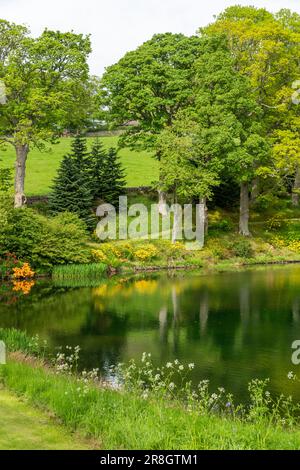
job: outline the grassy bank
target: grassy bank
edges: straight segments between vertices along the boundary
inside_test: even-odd
[[[18,398],[14,395],[1,388],[0,389],[0,418],[2,425],[0,431],[0,449],[11,450],[86,450],[92,447],[70,433],[46,414],[34,408]]]
[[[290,400],[276,401],[271,399],[260,382],[250,388],[250,405],[247,411],[233,404],[233,397],[224,396],[225,400],[230,399],[221,413],[220,391],[210,394],[205,384],[200,385],[197,398],[188,392],[188,386],[178,387],[178,392],[170,394],[172,376],[169,371],[176,366],[181,374],[181,364],[168,365],[164,373],[164,383],[157,382],[157,375],[150,374],[151,358],[140,368],[132,362],[125,370],[122,389],[112,389],[95,380],[95,374],[82,373],[82,376],[70,374],[71,366],[66,356],[60,356],[56,365],[46,367],[42,360],[14,351],[18,350],[31,351],[41,355],[36,342],[17,332],[1,330],[0,337],[6,341],[10,352],[8,364],[0,367],[0,379],[5,388],[26,399],[29,404],[53,415],[67,428],[94,442],[102,449],[149,449],[153,450],[174,449],[300,449],[300,433],[297,420],[293,417],[294,409]],[[147,388],[139,382],[146,372],[148,377]],[[12,405],[13,412],[16,412],[15,404]],[[64,364],[69,364],[64,371]],[[163,374],[162,368],[159,373]]]
[[[57,144],[50,147],[48,151],[40,151],[34,148],[30,151],[26,171],[26,176],[25,191],[28,196],[39,195],[48,195],[52,184],[53,178],[55,177],[61,161],[64,155],[69,152],[71,143],[71,138],[62,138]],[[158,178],[158,163],[148,152],[135,152],[128,149],[122,149],[120,152],[121,161],[125,169],[126,179],[128,187],[145,186],[149,185]],[[14,168],[15,160],[14,149],[9,146],[5,150],[1,149],[0,160],[0,168]],[[102,137],[101,140],[106,148],[118,146],[118,137]],[[88,138],[88,145],[91,146],[94,138]]]
[[[208,415],[200,415],[196,412],[190,413],[177,406],[168,406],[160,400],[145,401],[133,394],[104,389],[89,388],[85,394],[79,394],[77,381],[62,377],[58,377],[43,368],[10,360],[6,366],[1,368],[1,379],[6,387],[23,396],[32,404],[55,414],[69,429],[78,431],[84,436],[100,441],[101,449],[261,449],[300,449],[300,432],[297,428],[286,430],[280,425],[276,425],[266,418],[256,423],[246,423],[239,420]]]

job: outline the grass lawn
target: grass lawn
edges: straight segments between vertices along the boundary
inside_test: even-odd
[[[28,196],[35,195],[45,195],[49,194],[52,180],[55,176],[61,160],[64,155],[70,150],[71,138],[62,138],[58,144],[52,146],[50,151],[41,152],[33,148],[29,154],[27,165],[27,171],[25,185],[25,191]],[[127,149],[121,149],[120,154],[121,160],[125,169],[127,184],[128,187],[145,186],[149,185],[158,178],[158,163],[148,152],[134,152]],[[6,150],[0,149],[0,167],[7,167],[14,168],[15,156],[14,149],[9,145]],[[118,137],[103,137],[101,139],[106,148],[112,147],[116,147],[118,142]],[[94,138],[88,138],[88,143],[90,146]]]
[[[24,403],[6,390],[0,389],[0,419],[1,423],[0,432],[0,450],[71,450],[88,449],[88,447],[80,443],[62,427],[55,424],[51,421],[49,417]]]

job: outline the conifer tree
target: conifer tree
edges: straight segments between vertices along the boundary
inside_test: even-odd
[[[93,201],[93,196],[90,185],[90,180],[87,176],[87,169],[88,155],[86,149],[86,144],[83,138],[77,136],[72,143],[72,150],[70,154],[65,156],[62,161],[53,185],[52,192],[49,199],[50,210],[55,213],[68,211],[77,214],[86,224],[88,228],[93,229],[95,225],[95,220],[92,213]]]
[[[105,201],[110,203],[116,205],[118,204],[119,198],[124,192],[125,186],[125,173],[115,148],[109,148],[105,168],[105,178],[107,186],[107,190],[104,196]]]
[[[100,199],[104,200],[109,188],[107,178],[106,172],[107,160],[107,152],[104,148],[102,143],[98,138],[94,141],[90,155],[88,169],[91,190],[94,200],[98,200]]]
[[[87,147],[86,138],[85,138],[79,134],[77,135],[76,135],[72,142],[71,147],[71,151],[70,156],[76,160],[80,168],[84,171],[89,165],[89,153],[87,149]]]

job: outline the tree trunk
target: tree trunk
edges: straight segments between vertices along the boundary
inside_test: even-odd
[[[239,229],[239,233],[244,236],[250,236],[249,225],[249,188],[248,183],[241,183],[240,194],[240,214]]]
[[[292,194],[292,202],[293,206],[299,206],[299,202],[300,184],[300,168],[297,164],[295,177]]]
[[[251,195],[251,203],[255,203],[257,198],[259,194],[259,178],[257,177],[253,180],[252,184]]]
[[[26,204],[26,198],[24,192],[25,177],[26,167],[26,162],[29,150],[29,146],[25,144],[21,145],[16,145],[16,153],[15,176],[15,187],[14,185],[15,193],[15,200],[14,204],[15,208],[19,208]]]
[[[163,215],[161,216],[166,216],[168,212],[167,209],[166,193],[164,191],[158,190],[158,199],[159,197],[158,208],[159,214]]]
[[[198,237],[198,241],[200,245],[200,247],[203,247],[205,242],[205,237],[207,222],[207,213],[206,198],[201,198],[199,199],[198,212],[198,225],[199,223],[198,231],[199,229]]]

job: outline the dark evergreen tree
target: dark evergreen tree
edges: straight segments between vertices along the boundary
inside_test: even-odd
[[[109,188],[107,178],[106,172],[107,162],[108,157],[107,152],[104,148],[102,143],[98,138],[94,141],[90,155],[88,167],[91,191],[94,199],[97,200],[101,199],[104,200]]]
[[[92,211],[93,203],[93,197],[90,186],[90,181],[85,170],[83,163],[84,154],[81,150],[84,148],[77,137],[72,144],[72,153],[64,157],[62,161],[53,185],[49,200],[49,205],[52,212],[56,213],[68,211],[77,214],[86,224],[89,229],[95,228],[95,218]],[[74,153],[78,150],[78,154]]]
[[[76,160],[80,168],[84,171],[89,165],[89,153],[87,149],[87,147],[86,138],[78,134],[79,135],[76,135],[72,142],[71,147],[71,151],[70,156]]]
[[[125,181],[125,173],[115,148],[110,148],[108,151],[107,159],[105,167],[105,178],[107,186],[107,191],[104,196],[105,201],[118,206],[118,199],[124,192],[126,184]]]

